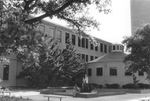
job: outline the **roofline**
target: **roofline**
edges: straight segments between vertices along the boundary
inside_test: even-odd
[[[88,62],[87,64],[90,64],[90,63],[96,63],[96,62],[110,62],[110,60],[109,61],[93,61],[93,60]],[[105,56],[111,54],[113,52],[103,55],[98,58],[97,58],[99,60],[99,58],[101,59],[102,58]],[[111,60],[111,62],[113,61],[114,63],[116,60]],[[127,56],[127,54],[123,52],[121,52],[122,53],[125,54]],[[123,61],[123,59],[119,61]],[[120,52],[120,51],[119,51]]]
[[[47,20],[43,19],[41,20],[44,24],[49,25],[51,25],[57,27],[55,28],[59,28],[59,27],[68,31],[72,33],[78,34],[74,32],[76,31],[72,31],[75,29],[71,29],[65,26],[60,25]],[[90,36],[94,38],[95,38],[96,41],[102,41],[112,45],[112,43],[102,39],[95,37],[84,32],[85,35]],[[29,16],[32,18],[34,18],[34,16],[32,15]]]

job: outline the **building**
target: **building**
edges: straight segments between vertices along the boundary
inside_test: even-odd
[[[88,62],[87,66],[88,82],[90,83],[94,83],[96,84],[105,86],[105,84],[114,84],[116,83],[120,85],[121,86],[125,84],[132,83],[133,83],[133,78],[131,73],[130,72],[126,72],[125,63],[123,63],[123,60],[126,55],[123,51],[123,46],[119,44],[114,44],[112,47],[112,52],[105,55],[101,56],[98,58],[92,61]],[[138,79],[140,83],[148,83],[148,81],[146,81],[146,74],[140,71],[137,74],[136,72],[137,79]]]
[[[130,6],[131,10],[131,28],[132,26],[131,30],[132,28],[132,33],[136,33],[134,32],[139,28],[143,26],[143,24],[145,24],[150,23],[150,11],[149,13],[150,5],[149,7],[150,3],[150,0],[130,0],[131,8]]]
[[[59,40],[59,41],[61,48],[65,48],[68,38],[69,39],[71,40],[75,48],[77,53],[81,55],[82,59],[86,60],[87,62],[92,60],[98,57],[108,53],[110,52],[110,47],[112,43],[96,38],[95,37],[96,43],[95,45],[92,41],[91,42],[88,36],[86,35],[81,36],[81,35],[75,32],[75,31],[65,27],[49,22],[45,21],[42,22],[44,23],[40,25],[38,29],[40,30],[49,36],[57,40]]]
[[[87,35],[82,36],[70,29],[53,23],[47,21],[43,21],[43,23],[37,27],[37,30],[39,30],[46,34],[49,38],[53,38],[59,42],[60,48],[64,49],[67,43],[67,40],[70,39],[76,50],[76,51],[78,55],[79,53],[83,60],[87,61],[87,62],[95,59],[101,56],[110,52],[110,49],[111,43],[97,38],[95,39],[97,44],[92,44],[94,43],[90,41],[89,37],[85,36]],[[5,86],[22,86],[27,84],[21,80],[16,79],[17,74],[21,71],[21,64],[17,59],[15,55],[16,54],[9,54],[6,56],[5,54],[5,57],[10,61],[8,62],[1,61],[0,66],[0,79],[2,79],[2,82],[0,82],[0,85]],[[2,55],[1,57],[3,57]]]

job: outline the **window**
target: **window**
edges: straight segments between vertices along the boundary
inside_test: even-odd
[[[92,76],[92,69],[90,68],[88,68],[88,76]]]
[[[85,38],[82,38],[82,47],[85,48]]]
[[[117,76],[117,67],[110,67],[110,76]]]
[[[103,74],[103,68],[96,68],[96,72],[97,76],[102,76]]]
[[[101,42],[100,47],[101,52],[103,52],[103,44]]]
[[[144,72],[142,71],[138,71],[138,75],[140,76],[144,76]]]
[[[72,44],[75,45],[76,41],[76,36],[74,35],[72,35]]]
[[[88,62],[88,55],[86,55],[86,62]]]
[[[66,33],[65,43],[68,43],[70,37],[69,33]]]
[[[81,40],[79,36],[78,38],[78,45],[80,48],[81,44]]]
[[[119,50],[119,45],[117,45],[117,50]]]
[[[111,53],[111,49],[112,49],[110,45],[109,47],[109,53]]]
[[[104,45],[104,52],[107,53],[107,45]]]
[[[126,76],[131,76],[133,74],[131,72],[127,72],[126,70],[125,75]]]
[[[3,68],[3,80],[9,80],[9,65],[4,65]]]
[[[95,46],[95,51],[98,51],[98,46]]]
[[[85,60],[85,54],[82,54],[82,60]]]
[[[55,29],[51,28],[49,30],[49,35],[48,36],[52,38],[54,38],[54,30]]]
[[[56,35],[56,39],[61,42],[62,31],[58,30],[57,29]]]
[[[90,47],[92,51],[94,48],[94,47],[93,43],[90,43]]]
[[[96,59],[99,57],[95,56],[95,60]]]
[[[40,25],[39,28],[39,30],[43,33],[45,33],[45,26],[44,25]]]
[[[115,46],[113,46],[113,50],[115,50]]]
[[[88,50],[88,43],[89,43],[87,38],[86,41],[86,47]]]
[[[120,46],[120,50],[122,50],[122,46]]]
[[[94,58],[94,56],[90,56],[90,60],[91,62]]]

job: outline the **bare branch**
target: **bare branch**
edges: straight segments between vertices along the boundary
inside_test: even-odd
[[[48,16],[47,14],[44,14],[40,16],[35,18],[30,19],[25,21],[25,23],[31,24],[35,22],[40,21],[44,18]]]

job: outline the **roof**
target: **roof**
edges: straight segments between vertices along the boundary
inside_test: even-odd
[[[63,29],[66,31],[70,31],[69,32],[77,34],[78,31],[76,29],[72,29],[66,26],[60,25],[49,20],[44,19],[43,18],[42,23],[47,25],[50,26],[54,26],[58,28]],[[80,32],[83,33],[80,35],[91,38],[93,37],[96,41],[100,42],[98,41],[103,42],[108,44],[112,44],[112,43],[104,40],[90,35],[84,32]],[[33,18],[37,16],[34,15],[30,15],[29,18]],[[92,40],[94,41],[93,38]]]
[[[122,52],[116,51],[117,52],[112,52],[108,54],[102,56],[92,61],[88,62],[89,63],[101,62],[108,61],[123,61],[124,57],[128,54],[126,54]]]

